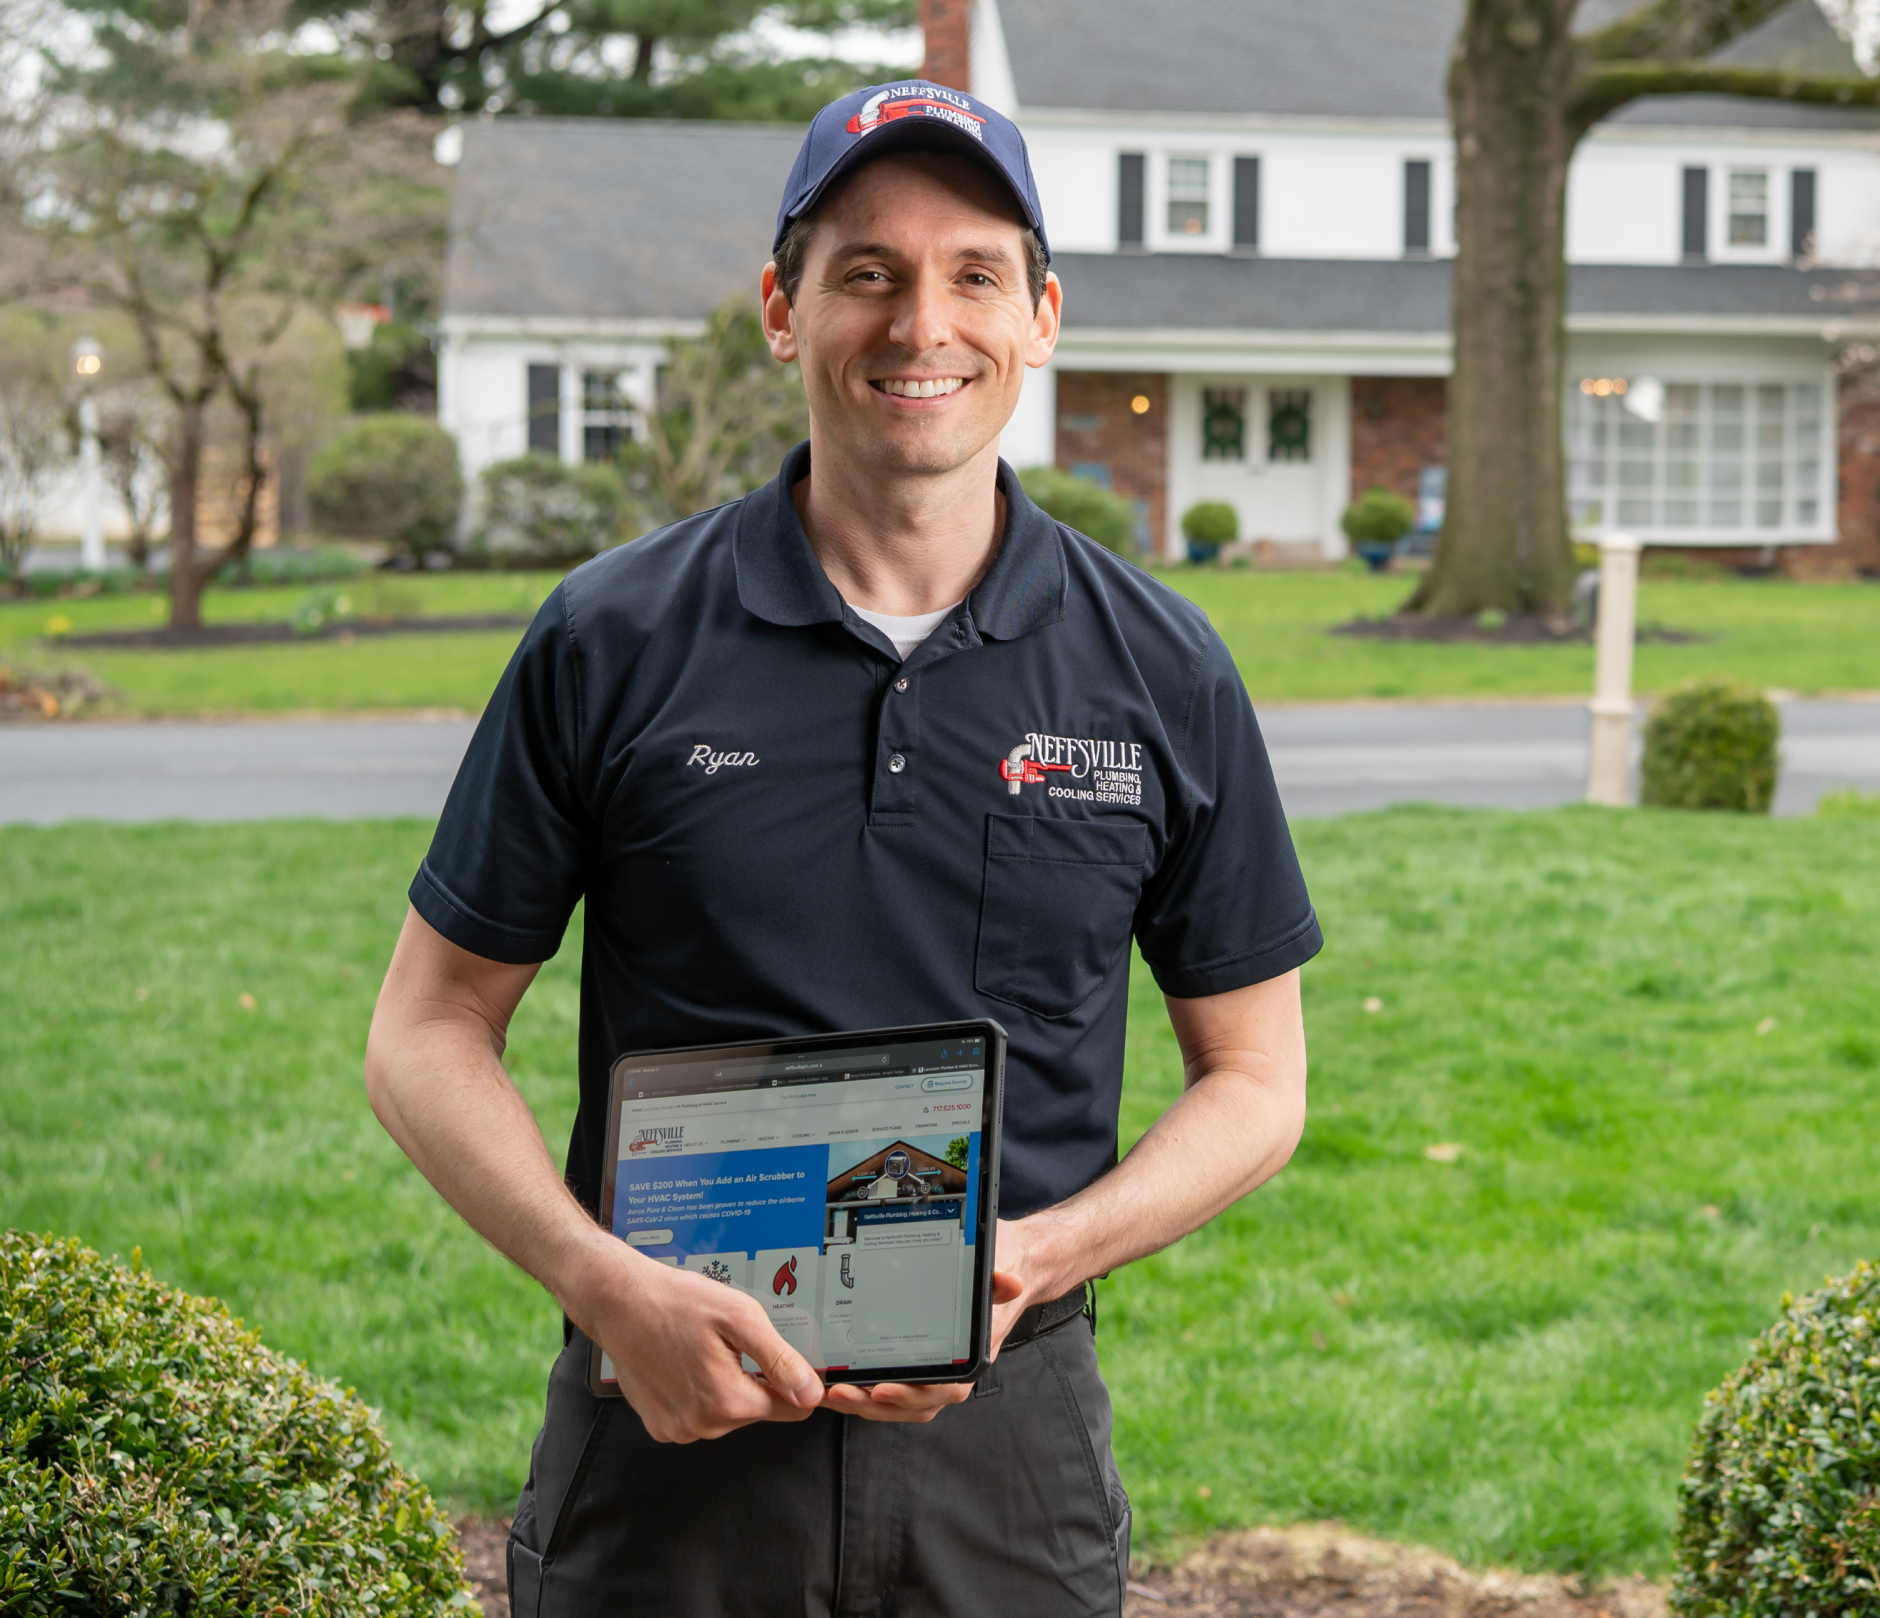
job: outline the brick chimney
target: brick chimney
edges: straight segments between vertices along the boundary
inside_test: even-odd
[[[929,81],[970,93],[970,29],[974,0],[919,0],[918,16],[925,38],[925,60],[922,76]]]

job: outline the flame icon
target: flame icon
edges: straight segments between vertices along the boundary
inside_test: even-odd
[[[797,1288],[796,1272],[797,1268],[797,1258],[793,1255],[776,1273],[773,1279],[773,1292],[777,1295],[793,1294]]]

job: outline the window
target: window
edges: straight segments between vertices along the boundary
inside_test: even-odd
[[[1815,251],[1816,172],[1811,169],[1792,170],[1790,177],[1790,252],[1792,257],[1799,259],[1813,258]]]
[[[560,457],[560,366],[552,364],[530,364],[527,368],[527,447],[529,452]]]
[[[1121,247],[1140,246],[1144,244],[1144,181],[1145,159],[1142,153],[1121,153],[1118,160],[1118,242]]]
[[[1203,391],[1202,436],[1202,456],[1204,460],[1244,461],[1246,457],[1245,432],[1246,391],[1242,389],[1207,389]]]
[[[1764,170],[1731,170],[1728,177],[1728,240],[1731,247],[1763,247],[1768,243],[1768,172]]]
[[[1257,250],[1260,244],[1259,216],[1260,204],[1261,161],[1258,156],[1234,158],[1233,227],[1232,245],[1237,249]]]
[[[1311,458],[1311,413],[1312,395],[1310,390],[1271,390],[1268,395],[1268,461],[1273,462],[1308,462]]]
[[[1659,421],[1646,421],[1627,409],[1623,395],[1598,396],[1587,391],[1588,382],[1568,396],[1569,503],[1574,524],[1591,530],[1664,531],[1764,540],[1783,532],[1817,532],[1822,519],[1822,388],[1816,383],[1673,383],[1666,386]]]
[[[1708,254],[1708,170],[1701,167],[1689,167],[1682,171],[1682,256],[1687,261],[1702,261]]]
[[[1427,160],[1407,160],[1404,165],[1404,202],[1403,249],[1406,256],[1426,256],[1431,250],[1431,163]]]
[[[1209,160],[1205,158],[1173,157],[1168,160],[1167,229],[1171,236],[1201,236],[1207,233],[1209,226]]]
[[[582,374],[583,460],[589,462],[613,461],[631,436],[632,409],[620,386],[620,372],[613,370],[585,370]]]

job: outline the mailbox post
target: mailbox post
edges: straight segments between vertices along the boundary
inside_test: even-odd
[[[1627,781],[1633,713],[1632,683],[1636,617],[1636,599],[1640,542],[1631,535],[1611,534],[1600,539],[1600,585],[1597,610],[1595,691],[1590,705],[1591,739],[1587,802],[1620,808],[1630,802]]]

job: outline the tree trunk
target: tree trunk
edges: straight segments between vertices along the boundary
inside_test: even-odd
[[[1561,410],[1565,295],[1564,208],[1568,164],[1579,133],[1568,106],[1577,53],[1569,29],[1570,9],[1552,0],[1471,0],[1450,69],[1449,91],[1457,154],[1454,362],[1448,397],[1449,474],[1445,522],[1432,567],[1404,610],[1435,615],[1466,615],[1492,608],[1512,613],[1559,614],[1567,604],[1571,583],[1571,555],[1565,515]]]
[[[201,626],[201,597],[206,574],[198,559],[198,522],[207,407],[206,402],[190,401],[178,407],[174,455],[171,464],[170,534],[171,600],[170,629],[192,629]]]

